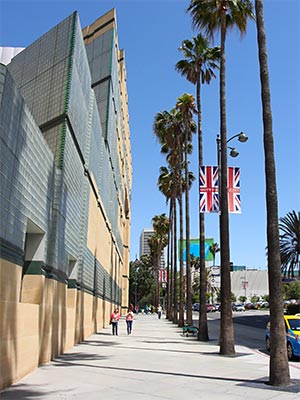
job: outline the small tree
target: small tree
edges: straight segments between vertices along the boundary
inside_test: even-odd
[[[146,297],[150,299],[153,299],[155,292],[155,279],[151,259],[148,255],[142,255],[141,260],[137,260],[130,262],[129,287],[129,302],[136,305],[139,304],[141,305],[142,299]]]
[[[293,281],[295,282],[291,282],[289,285],[290,299],[293,299],[300,300],[300,281]]]
[[[253,294],[250,298],[250,302],[253,303],[257,303],[259,300],[259,296],[255,294]]]
[[[263,301],[269,302],[269,294],[265,294],[267,295],[262,295],[261,297]]]
[[[290,295],[290,289],[288,284],[284,284],[282,287],[282,292],[283,300],[287,300],[291,298]]]

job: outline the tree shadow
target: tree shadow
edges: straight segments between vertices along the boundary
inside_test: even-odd
[[[90,340],[86,340],[82,342],[81,341],[80,345],[86,345],[106,347],[110,347],[115,345],[119,345],[119,343],[115,341],[104,341]]]
[[[1,392],[0,393],[1,400],[31,400],[35,398],[35,397],[42,398],[43,395],[45,395],[45,391],[37,389],[40,387],[44,389],[44,385],[36,385],[33,387],[32,385],[20,384],[15,384],[15,385]],[[54,393],[56,393],[56,391],[47,390],[47,395]]]
[[[100,355],[91,353],[81,353],[77,352],[79,353],[72,353],[64,354],[60,356],[53,359],[52,364],[56,366],[61,366],[61,362],[62,363],[66,366],[71,366],[74,364],[71,362],[79,360],[83,361],[87,360],[106,360],[110,358],[110,357]]]

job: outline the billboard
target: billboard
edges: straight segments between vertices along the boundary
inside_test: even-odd
[[[200,257],[200,246],[199,239],[190,239],[190,254],[192,254],[196,257]],[[214,243],[214,239],[212,238],[206,238],[205,241],[205,261],[213,261],[213,256],[211,252],[209,250],[210,246]],[[183,243],[183,260],[186,261],[186,241],[184,238]],[[180,241],[178,241],[178,249],[179,249]],[[179,255],[179,250],[178,252]]]

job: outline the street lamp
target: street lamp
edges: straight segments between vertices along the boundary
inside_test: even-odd
[[[218,133],[217,136],[216,140],[217,146],[217,151],[218,171],[218,186],[219,202],[219,206],[220,214],[222,209],[221,204],[221,141],[220,136]],[[248,139],[248,137],[245,133],[241,131],[241,132],[235,135],[234,135],[227,140],[226,143],[227,144],[232,140],[235,138],[239,138],[238,139],[241,143],[245,143]],[[227,148],[231,150],[229,154],[230,156],[234,158],[238,156],[239,154],[235,147],[233,147],[227,146]]]
[[[230,156],[237,157],[238,153],[236,149],[228,146],[228,143],[236,137],[242,143],[246,142],[248,138],[243,131],[225,140],[227,136],[220,138],[219,134],[216,139],[217,145],[218,175],[219,212],[220,216],[219,226],[220,234],[221,269],[220,267],[221,283],[221,331],[226,325],[226,321],[231,312],[231,292],[230,269],[230,256],[229,233],[229,219],[228,204],[227,181],[227,149],[230,148]],[[232,335],[233,333],[233,324],[232,326]]]

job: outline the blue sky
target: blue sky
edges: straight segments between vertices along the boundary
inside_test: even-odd
[[[78,11],[83,28],[114,7],[117,11],[119,46],[125,49],[133,164],[132,216],[131,235],[131,260],[139,255],[139,237],[143,228],[151,227],[153,215],[169,212],[163,195],[157,189],[158,168],[166,163],[153,133],[153,123],[156,113],[173,108],[178,97],[185,93],[195,93],[194,87],[175,71],[174,65],[182,56],[178,49],[182,41],[198,34],[192,29],[190,16],[185,11],[190,1],[184,0],[56,0],[51,1],[37,0],[0,0],[0,46],[26,47],[74,11]],[[262,119],[256,33],[255,23],[250,20],[246,36],[242,40],[236,31],[229,32],[227,39],[227,126],[228,138],[243,130],[250,138],[245,145],[233,140],[230,145],[237,147],[240,154],[235,160],[228,157],[228,165],[241,167],[241,190],[242,214],[230,216],[230,236],[231,260],[236,265],[245,265],[249,268],[266,268],[266,224],[265,182]],[[300,2],[296,0],[264,0],[264,12],[268,49],[278,194],[279,218],[294,210],[299,211],[300,197],[300,64]],[[219,131],[219,81],[218,79],[202,89],[202,107],[204,146],[204,164],[216,166],[216,136]],[[198,193],[196,180],[190,193],[191,235],[194,239],[198,236]],[[205,214],[206,237],[212,237],[219,243],[218,214]],[[195,135],[194,152],[191,158],[191,169],[197,177],[197,144]]]

